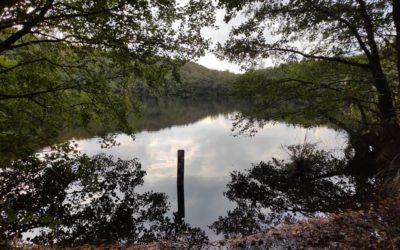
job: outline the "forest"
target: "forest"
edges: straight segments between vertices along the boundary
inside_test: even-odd
[[[273,0],[269,1],[205,0],[172,1],[154,0],[68,0],[4,0],[0,5],[0,248],[59,247],[74,247],[114,245],[162,244],[158,247],[199,248],[211,246],[234,248],[258,247],[287,248],[400,248],[400,228],[398,202],[400,191],[400,0]],[[210,241],[204,229],[193,225],[171,213],[168,195],[157,191],[138,191],[145,184],[146,166],[138,158],[124,159],[101,153],[90,157],[70,140],[99,139],[102,149],[119,146],[118,136],[122,133],[132,137],[145,131],[150,133],[197,123],[207,118],[233,114],[231,130],[235,136],[254,136],[274,122],[304,128],[324,128],[346,134],[346,145],[338,155],[304,139],[303,143],[282,146],[289,158],[272,157],[226,174],[230,178],[223,195],[236,206],[216,219],[208,228],[228,240]],[[222,71],[205,67],[195,62],[211,53],[221,61],[241,66],[241,72]],[[357,227],[367,236],[379,231],[380,236],[358,245],[358,237],[345,237],[340,234],[340,220],[346,220],[346,233],[357,235]],[[206,32],[212,30],[228,34],[224,41],[207,37]],[[325,228],[332,221],[333,229]],[[45,154],[43,148],[52,148]],[[297,218],[309,218],[309,222]]]

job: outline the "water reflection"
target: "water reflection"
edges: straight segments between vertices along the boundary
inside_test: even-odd
[[[246,108],[246,104],[227,98],[214,99],[190,98],[158,98],[147,98],[143,103],[143,111],[140,118],[138,120],[136,114],[131,115],[128,122],[132,126],[139,132],[148,131],[157,131],[179,125],[188,125],[199,121],[207,117],[217,116],[221,114],[229,114],[236,110]],[[72,138],[79,139],[83,139],[92,138],[96,136],[107,135],[114,131],[104,131],[101,126],[94,125],[88,128],[78,128],[64,131],[61,135],[60,141],[65,141]]]
[[[78,141],[79,149],[91,156],[101,152],[125,159],[135,157],[139,158],[147,174],[144,178],[145,183],[141,191],[150,190],[167,193],[172,206],[172,211],[176,211],[176,149],[185,149],[185,186],[186,220],[191,225],[201,227],[213,239],[217,238],[213,231],[207,227],[221,216],[225,215],[227,210],[233,209],[235,204],[226,199],[223,194],[230,179],[229,173],[236,170],[241,172],[249,167],[251,162],[259,162],[273,157],[282,158],[288,157],[280,146],[301,143],[307,135],[309,141],[320,142],[319,147],[336,150],[345,146],[345,136],[327,128],[321,127],[310,129],[295,127],[282,123],[270,123],[254,137],[233,137],[231,133],[232,121],[229,114],[207,117],[195,123],[189,125],[175,126],[152,132],[142,132],[137,134],[135,142],[129,135],[119,134],[116,139],[120,142],[119,146],[109,149],[102,149],[95,138]]]
[[[200,228],[191,228],[188,224],[178,220],[172,220],[166,216],[168,209],[168,204],[165,194],[151,191],[138,193],[137,188],[143,184],[144,173],[138,160],[122,160],[100,154],[92,157],[72,152],[64,148],[40,158],[32,157],[17,161],[0,172],[0,218],[0,247],[10,247],[11,242],[20,242],[25,241],[43,245],[49,245],[70,246],[88,244],[114,244],[118,242],[126,244],[159,240],[167,240],[182,241],[189,246],[195,244],[203,243],[208,239]]]
[[[265,229],[283,222],[295,222],[296,218],[313,217],[328,212],[335,212],[358,208],[368,200],[377,190],[378,181],[372,179],[361,184],[356,177],[346,172],[347,167],[351,161],[346,157],[339,158],[324,150],[318,150],[315,144],[305,143],[304,144],[288,146],[287,148],[290,160],[279,160],[274,158],[270,161],[253,165],[252,168],[243,172],[235,171],[231,174],[231,180],[227,186],[228,190],[225,194],[228,199],[236,203],[236,207],[228,212],[226,216],[221,217],[211,226],[217,233],[221,233],[228,237],[255,233],[261,229]]]
[[[55,243],[67,245],[84,243],[149,241],[153,239],[179,239],[191,244],[204,242],[207,236],[212,239],[219,238],[209,226],[230,210],[248,215],[249,220],[254,219],[254,215],[264,216],[267,211],[261,210],[265,214],[254,212],[252,207],[239,206],[241,210],[235,210],[236,200],[227,200],[223,194],[231,180],[229,173],[236,171],[243,171],[250,167],[250,162],[259,162],[273,157],[282,158],[288,157],[281,146],[301,143],[307,134],[308,141],[320,142],[319,148],[338,150],[345,147],[346,141],[345,135],[324,127],[309,129],[291,126],[284,123],[269,123],[254,137],[234,137],[231,133],[234,105],[227,105],[226,99],[220,102],[167,101],[157,100],[156,103],[148,102],[142,120],[135,122],[141,132],[137,133],[134,141],[130,135],[114,133],[118,146],[103,149],[96,134],[103,134],[96,130],[80,133],[70,131],[64,134],[65,138],[76,137],[77,149],[88,156],[49,156],[43,161],[30,157],[16,162],[11,166],[0,172],[1,217],[0,232],[7,240],[23,237],[29,237],[37,243]],[[186,224],[173,219],[173,212],[177,211],[176,186],[176,152],[179,148],[185,150],[185,190]],[[247,227],[258,225],[252,222]]]

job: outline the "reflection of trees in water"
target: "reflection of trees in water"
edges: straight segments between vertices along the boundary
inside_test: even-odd
[[[221,114],[228,114],[240,109],[244,108],[249,104],[226,97],[194,98],[174,98],[150,97],[143,101],[143,111],[138,119],[138,113],[132,113],[128,120],[129,125],[138,132],[145,131],[156,131],[174,126],[186,125],[197,122],[209,116],[217,116]],[[12,141],[12,145],[18,145],[14,147],[10,147],[10,143],[0,142],[0,164],[8,162],[19,157],[25,156],[46,146],[67,141],[72,138],[79,139],[85,139],[97,136],[107,139],[102,141],[107,144],[111,143],[115,143],[115,140],[108,140],[121,131],[111,125],[106,127],[101,123],[93,121],[88,127],[75,127],[71,129],[65,129],[59,134],[48,133],[45,138],[33,138],[20,137],[10,134],[8,140]],[[20,148],[28,148],[29,150],[24,151]]]
[[[139,119],[134,114],[128,121],[131,126],[135,128],[137,132],[146,131],[156,131],[167,128],[191,124],[196,122],[209,116],[217,116],[221,114],[230,114],[236,110],[240,110],[249,105],[246,103],[237,101],[227,97],[213,98],[174,98],[150,97],[143,101],[143,111],[140,115]],[[84,139],[115,132],[116,131],[105,130],[99,126],[94,125],[88,129],[86,128],[80,128],[65,131],[61,134],[60,141],[65,141],[72,138],[79,139]]]
[[[116,160],[111,157],[100,155],[90,158],[84,155],[61,153],[52,153],[41,160],[35,157],[31,157],[14,162],[9,168],[4,168],[0,173],[0,217],[0,232],[4,242],[21,238],[23,233],[33,232],[25,235],[33,242],[43,244],[71,245],[124,242],[130,243],[156,240],[179,240],[191,244],[202,242],[206,240],[204,232],[197,228],[192,228],[182,222],[178,224],[165,216],[168,209],[167,198],[164,194],[152,192],[137,193],[135,189],[142,184],[145,173],[137,160]]]
[[[252,234],[261,229],[276,225],[285,221],[292,221],[297,217],[312,217],[324,212],[334,212],[342,209],[353,208],[359,205],[369,197],[376,189],[376,183],[366,180],[361,184],[358,179],[351,175],[347,174],[347,166],[352,161],[345,157],[340,159],[325,150],[317,150],[313,144],[306,144],[287,147],[290,155],[290,161],[273,159],[267,163],[263,162],[255,165],[244,173],[236,172],[231,173],[231,182],[227,185],[228,191],[224,194],[229,200],[235,202],[237,206],[224,217],[221,217],[210,227],[219,234],[222,233],[228,236]]]
[[[244,104],[226,97],[212,98],[163,98],[160,97],[156,98],[149,98],[143,103],[144,107],[144,111],[140,119],[136,121],[131,121],[139,131],[145,130],[148,131],[156,131],[178,125],[187,125],[196,122],[209,116],[217,116],[221,114],[229,114],[242,107]]]

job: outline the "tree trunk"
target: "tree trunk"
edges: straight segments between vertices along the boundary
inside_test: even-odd
[[[370,49],[370,56],[368,57],[370,69],[373,77],[374,83],[373,83],[378,93],[378,107],[380,114],[381,124],[383,128],[390,124],[397,123],[396,111],[394,106],[394,102],[393,95],[386,77],[384,73],[381,61],[378,44],[375,35],[376,29],[371,11],[364,0],[357,0],[359,7],[359,12],[360,16],[363,21],[364,28],[365,30],[367,43]],[[393,0],[394,4],[393,8],[395,8],[395,4],[400,0]]]
[[[378,160],[377,158],[378,163],[381,167],[385,167],[389,165],[396,156],[400,155],[400,127],[398,123],[394,123],[390,124],[386,124],[379,133],[376,145],[377,145],[379,151]]]
[[[388,124],[397,123],[396,111],[394,105],[394,99],[387,80],[384,74],[379,64],[379,66],[374,67],[373,71],[374,85],[377,90],[378,94],[378,107],[380,115],[381,124],[384,128]]]
[[[397,65],[398,81],[399,87],[400,85],[400,0],[393,0],[393,17],[396,30],[395,46],[397,58]]]
[[[378,152],[376,151],[377,145],[376,146],[377,137],[374,133],[364,134],[353,133],[349,135],[349,143],[354,150],[354,154],[348,164],[346,168],[346,172],[351,175],[355,177],[356,179],[365,181],[372,176],[376,174],[378,170],[376,162]]]
[[[377,156],[377,162],[380,167],[384,167],[388,166],[393,159],[398,155],[400,155],[400,126],[397,119],[397,116],[394,104],[394,99],[387,80],[381,68],[377,68],[379,69],[374,70],[374,85],[378,92],[378,107],[380,115],[380,120],[381,122],[380,127],[377,132],[376,149],[379,153]]]

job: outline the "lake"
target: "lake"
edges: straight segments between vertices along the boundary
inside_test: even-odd
[[[177,149],[185,149],[185,200],[186,214],[185,221],[191,225],[205,230],[210,239],[218,238],[208,227],[220,216],[226,215],[227,210],[232,209],[234,205],[225,198],[226,185],[231,179],[230,175],[231,171],[242,171],[251,168],[253,162],[268,161],[273,157],[286,160],[288,156],[283,147],[284,145],[302,144],[305,139],[309,142],[316,142],[320,148],[338,151],[346,146],[346,135],[325,127],[319,127],[308,129],[294,126],[279,122],[270,122],[253,137],[237,136],[232,131],[232,121],[235,111],[214,109],[207,114],[206,110],[210,110],[210,107],[205,107],[201,115],[195,117],[193,105],[181,106],[182,112],[174,112],[173,115],[188,116],[192,118],[179,117],[184,120],[175,125],[171,122],[167,125],[157,126],[157,122],[152,122],[151,131],[147,131],[143,124],[134,141],[131,136],[124,134],[117,134],[116,139],[120,145],[107,149],[101,148],[98,137],[75,140],[80,151],[90,156],[102,153],[123,159],[137,158],[146,172],[144,184],[139,190],[144,191],[151,190],[168,194],[172,212],[177,210],[176,180],[177,174]],[[166,119],[162,117],[163,112],[156,114],[146,114],[154,121]],[[170,115],[171,105],[167,108]]]
[[[265,220],[264,214],[275,220],[275,215],[285,215],[285,209],[313,209],[317,212],[334,210],[336,205],[346,207],[354,193],[354,186],[348,186],[350,179],[337,176],[332,179],[325,176],[344,164],[338,159],[342,158],[347,139],[346,134],[326,127],[305,128],[281,122],[268,122],[254,137],[238,135],[238,131],[232,130],[235,119],[242,105],[228,100],[170,100],[155,99],[144,102],[142,118],[129,120],[137,129],[135,136],[117,132],[105,132],[98,128],[66,131],[59,140],[74,143],[79,154],[56,152],[46,148],[38,150],[38,157],[30,157],[13,162],[11,166],[0,171],[0,194],[6,202],[1,204],[3,220],[0,224],[0,232],[10,241],[21,236],[23,241],[39,244],[61,243],[67,245],[106,242],[134,243],[158,240],[180,240],[199,243],[207,237],[211,240],[223,238],[216,231],[229,234],[238,229],[246,229],[248,233],[254,232],[258,225],[271,225],[272,221]],[[185,224],[172,215],[177,211],[177,151],[181,149],[185,150],[185,171],[184,175],[185,203]],[[294,162],[285,146],[306,144],[315,143],[317,148],[331,152],[335,157],[313,150],[307,159],[312,162]],[[104,148],[100,135],[108,134],[115,137],[117,145]],[[270,166],[261,164],[273,158],[291,161],[295,163],[282,168],[277,161]],[[254,217],[264,218],[260,221],[253,221]],[[269,207],[276,204],[273,214]]]

